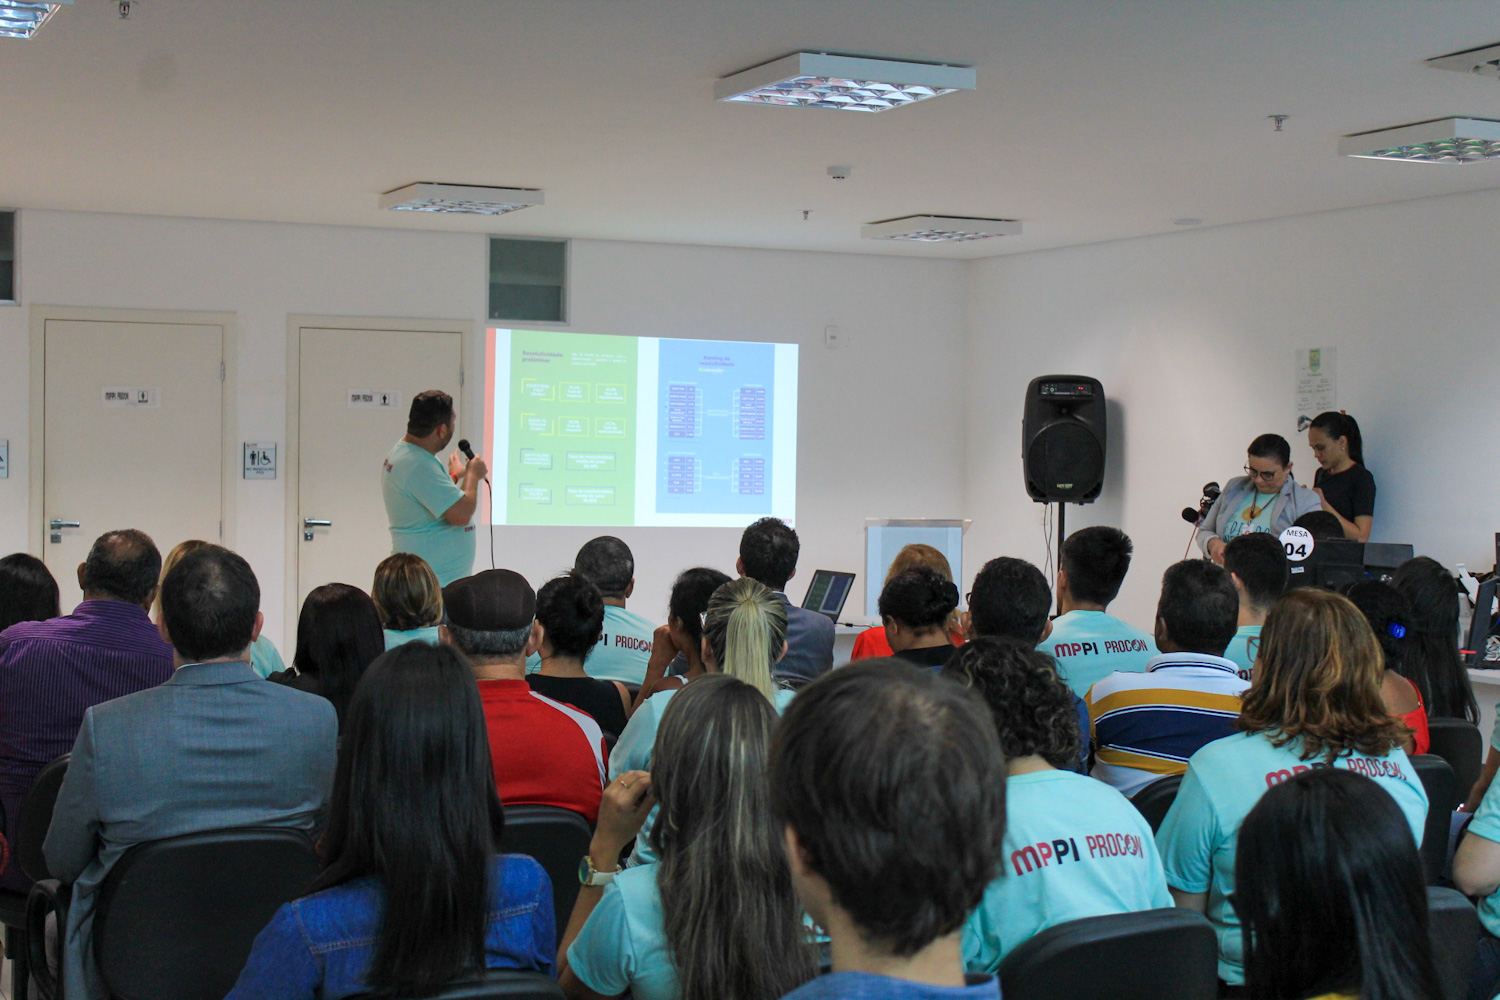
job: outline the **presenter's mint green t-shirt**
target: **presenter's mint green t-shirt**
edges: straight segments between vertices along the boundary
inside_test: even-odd
[[[1255,666],[1255,655],[1260,649],[1260,625],[1242,625],[1234,632],[1234,638],[1229,640],[1229,644],[1224,650],[1224,659],[1234,661],[1234,665],[1239,668],[1240,677],[1248,681],[1250,677],[1250,668]]]
[[[1209,743],[1191,757],[1181,788],[1156,837],[1170,886],[1186,893],[1209,893],[1207,915],[1219,935],[1219,977],[1233,985],[1243,984],[1241,926],[1228,897],[1233,892],[1237,837],[1243,820],[1267,789],[1313,767],[1330,766],[1321,760],[1301,760],[1299,740],[1277,749],[1267,733],[1242,733]],[[1404,750],[1396,748],[1383,758],[1354,753],[1338,758],[1330,765],[1370,777],[1388,791],[1407,818],[1416,842],[1420,845],[1428,809],[1428,797]]]
[[[568,965],[586,987],[599,995],[614,996],[628,992],[636,1000],[679,1000],[680,986],[665,932],[661,898],[656,878],[657,865],[645,864],[623,870],[605,888],[601,898],[568,951]]]
[[[464,495],[434,454],[410,442],[399,441],[392,450],[383,465],[382,491],[391,533],[394,553],[409,552],[422,557],[432,568],[442,586],[472,574],[475,551],[475,530],[472,524],[458,526],[447,523],[443,515]]]
[[[1059,673],[1074,693],[1082,699],[1093,684],[1116,671],[1142,672],[1151,658],[1159,653],[1151,636],[1105,612],[1073,610],[1054,619],[1052,632],[1037,648],[1052,655],[1058,664]]]
[[[1120,792],[1098,780],[1069,771],[1049,770],[1011,776],[1006,781],[1006,831],[1003,843],[1003,873],[989,885],[980,904],[964,924],[962,940],[964,966],[967,972],[995,972],[1009,951],[1048,927],[1086,917],[1174,906],[1149,823]]]
[[[584,664],[584,672],[592,678],[638,685],[644,682],[653,643],[656,626],[647,619],[624,608],[605,605],[601,639],[590,652]],[[541,656],[535,653],[526,660],[527,673],[535,673],[541,669]]]

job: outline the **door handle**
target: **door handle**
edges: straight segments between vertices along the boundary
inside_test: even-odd
[[[316,527],[331,527],[333,522],[328,519],[311,518],[303,518],[303,540],[307,542],[313,541],[315,537],[313,529]]]
[[[50,519],[50,529],[55,531],[66,528],[77,528],[81,527],[80,522],[55,519]]]

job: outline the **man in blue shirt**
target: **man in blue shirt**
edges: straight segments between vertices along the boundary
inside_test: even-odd
[[[1239,596],[1238,629],[1222,655],[1235,663],[1242,679],[1249,681],[1258,648],[1260,631],[1269,612],[1286,589],[1289,579],[1289,562],[1284,547],[1277,537],[1266,533],[1257,532],[1242,535],[1227,543],[1222,552],[1223,566],[1230,574]]]
[[[451,454],[446,469],[436,456],[449,446],[454,436],[456,417],[451,396],[440,390],[427,390],[414,397],[410,409],[406,435],[395,445],[383,464],[382,492],[392,535],[393,553],[410,552],[422,557],[432,568],[442,587],[472,573],[475,550],[474,527],[470,522],[477,508],[479,483],[487,477],[487,465],[479,456],[466,463],[457,451]]]
[[[842,668],[804,688],[786,710],[771,752],[772,807],[785,824],[786,849],[795,888],[806,910],[832,940],[833,970],[786,995],[797,1000],[868,997],[877,1000],[999,1000],[999,980],[987,974],[964,976],[960,937],[965,920],[1000,870],[1005,823],[1005,762],[994,726],[980,701],[963,688],[929,670],[885,659],[861,661]]]
[[[791,604],[785,594],[787,582],[794,576],[800,548],[798,536],[793,529],[777,518],[767,517],[754,522],[742,534],[736,570],[740,576],[754,579],[773,590],[787,606],[787,652],[775,667],[776,678],[806,683],[831,669],[833,665],[834,622],[829,617]]]
[[[1150,635],[1106,613],[1107,605],[1116,598],[1130,565],[1133,548],[1130,538],[1117,528],[1094,525],[1071,534],[1063,544],[1056,584],[1062,613],[1052,623],[1052,631],[1038,648],[1055,656],[1060,673],[1076,696],[1084,697],[1095,682],[1116,671],[1141,671],[1158,651]]]

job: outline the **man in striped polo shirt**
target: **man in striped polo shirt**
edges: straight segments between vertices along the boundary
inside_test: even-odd
[[[1209,742],[1234,734],[1242,693],[1250,684],[1238,675],[1236,664],[1222,655],[1237,629],[1239,597],[1231,577],[1223,568],[1204,560],[1186,560],[1170,566],[1164,574],[1154,634],[1160,653],[1149,661],[1144,672],[1115,672],[1092,685],[1086,697],[1096,749],[1094,775],[1129,796],[1160,777],[1183,773],[1192,754]]]

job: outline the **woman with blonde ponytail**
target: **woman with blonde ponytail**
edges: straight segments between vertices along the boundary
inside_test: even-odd
[[[713,593],[704,616],[702,648],[705,677],[722,672],[755,688],[780,713],[796,692],[777,687],[772,677],[773,666],[786,653],[786,612],[784,603],[766,586],[750,578],[740,578],[722,585]],[[657,692],[637,706],[610,756],[610,776],[613,780],[626,772],[650,769],[659,723],[671,697],[687,687]],[[649,835],[657,813],[653,808],[638,838],[631,863],[638,864],[656,860]]]

